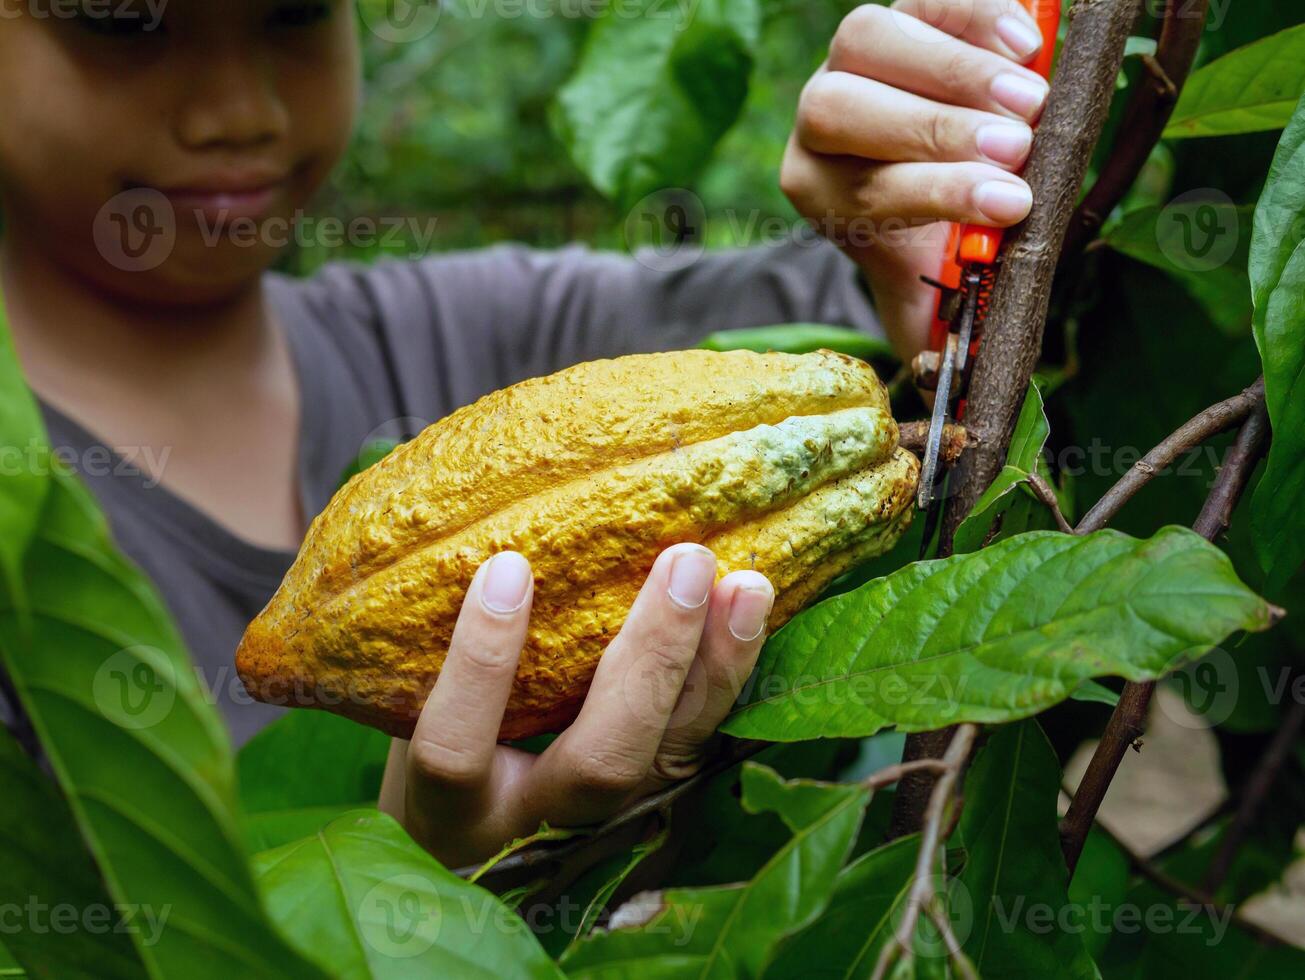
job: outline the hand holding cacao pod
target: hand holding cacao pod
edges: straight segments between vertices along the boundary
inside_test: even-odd
[[[347,484],[312,524],[297,560],[269,605],[250,626],[236,656],[240,677],[256,699],[328,709],[401,737],[409,736],[442,665],[465,592],[478,566],[497,551],[514,550],[528,557],[536,579],[531,626],[499,737],[506,740],[559,730],[576,716],[602,651],[618,631],[657,554],[674,542],[699,542],[716,553],[721,574],[751,568],[771,579],[777,594],[770,625],[776,629],[846,569],[891,547],[909,523],[919,464],[899,443],[885,388],[868,364],[826,351],[803,355],[686,351],[587,363],[493,393],[440,421]]]

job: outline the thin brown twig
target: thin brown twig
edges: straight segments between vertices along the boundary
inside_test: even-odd
[[[1155,687],[1154,682],[1128,682],[1125,686],[1061,825],[1062,847],[1069,870],[1073,873],[1088,835],[1111,782],[1127,750],[1141,736],[1148,706]],[[1218,473],[1204,506],[1194,524],[1194,529],[1209,541],[1226,528],[1229,516],[1235,507],[1264,448],[1267,432],[1261,380],[1242,393],[1250,396],[1250,404],[1235,442]],[[1082,533],[1086,517],[1077,530]]]
[[[663,812],[689,791],[768,747],[769,743],[751,740],[731,740],[720,754],[696,774],[642,799],[589,832],[559,847],[537,847],[515,853],[483,872],[489,875],[497,875],[550,862],[559,862],[645,817]],[[484,865],[472,865],[454,871],[459,877],[467,878],[481,870]]]
[[[1103,528],[1115,517],[1125,504],[1155,477],[1172,465],[1180,456],[1217,435],[1243,423],[1252,413],[1264,407],[1264,386],[1262,376],[1239,394],[1208,407],[1178,428],[1140,460],[1088,510],[1076,527],[1077,533],[1086,534]]]
[[[1212,915],[1229,921],[1261,943],[1268,945],[1286,945],[1286,941],[1281,937],[1246,918],[1232,906],[1217,901],[1207,890],[1188,884],[1165,871],[1153,861],[1137,853],[1116,836],[1108,831],[1104,831],[1138,874],[1162,890],[1170,893],[1192,905],[1207,909]]]
[[[895,962],[903,955],[910,955],[919,918],[922,912],[934,920],[953,954],[953,965],[962,976],[973,977],[975,973],[961,952],[948,923],[931,908],[936,894],[933,870],[943,838],[943,829],[949,806],[955,799],[955,788],[972,752],[978,733],[977,725],[967,723],[957,727],[949,745],[941,760],[943,768],[934,783],[925,812],[916,864],[904,911],[892,938],[881,951],[873,975],[873,980],[882,980]]]
[[[1101,169],[1096,181],[1076,209],[1063,243],[1060,262],[1072,259],[1096,236],[1105,220],[1119,203],[1140,174],[1165,128],[1192,66],[1205,24],[1210,0],[1166,0],[1155,54],[1142,59],[1149,75],[1132,90],[1118,131],[1121,135]]]
[[[1246,781],[1237,810],[1224,836],[1219,848],[1208,867],[1202,882],[1202,889],[1213,896],[1225,879],[1242,844],[1246,839],[1258,816],[1262,805],[1289,758],[1297,738],[1305,726],[1305,701],[1297,699],[1293,703],[1262,757]]]
[[[1039,473],[1035,471],[1029,473],[1028,480],[1030,488],[1039,501],[1050,511],[1058,529],[1065,533],[1071,534],[1075,533],[1074,529],[1068,522],[1061,510],[1055,488]]]

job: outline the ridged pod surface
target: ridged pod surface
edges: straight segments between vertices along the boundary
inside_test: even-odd
[[[778,592],[770,626],[776,629],[846,569],[891,547],[910,522],[919,462],[899,446],[885,387],[865,362],[827,351],[803,355],[684,351],[591,362],[495,392],[443,419],[346,484],[312,523],[296,561],[275,596],[248,629],[237,654],[238,673],[253,696],[272,703],[325,708],[399,736],[408,737],[442,665],[462,599],[478,566],[499,550],[518,550],[530,560],[536,584],[530,630],[499,737],[513,739],[559,730],[576,715],[601,654],[620,627],[658,553],[676,542],[697,541],[716,552],[720,574],[752,568],[768,576]]]

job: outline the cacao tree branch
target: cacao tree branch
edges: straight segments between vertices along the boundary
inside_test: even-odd
[[[1246,782],[1241,800],[1219,848],[1206,871],[1201,888],[1210,895],[1216,893],[1226,877],[1238,852],[1259,814],[1261,807],[1290,756],[1292,748],[1305,726],[1305,701],[1295,700],[1262,757]]]
[[[1123,198],[1140,173],[1167,124],[1193,63],[1207,17],[1209,0],[1165,0],[1157,47],[1145,77],[1139,81],[1132,92],[1120,125],[1121,138],[1115,143],[1095,182],[1075,211],[1068,228],[1060,257],[1062,263],[1078,255],[1097,234],[1105,220]]]
[[[1209,407],[1182,425],[1131,467],[1127,473],[1090,508],[1077,525],[1076,533],[1084,534],[1104,528],[1131,498],[1156,476],[1175,462],[1181,455],[1202,444],[1209,439],[1242,423],[1256,410],[1263,411],[1264,401],[1263,377],[1239,394]]]
[[[977,725],[967,723],[957,727],[941,760],[943,771],[937,775],[926,806],[915,870],[902,917],[890,941],[884,945],[873,974],[874,980],[881,980],[903,955],[909,956],[921,912],[929,915],[943,936],[958,974],[964,977],[975,977],[975,973],[959,947],[945,916],[939,915],[933,906],[936,895],[933,870],[943,838],[944,821],[948,816],[949,805],[955,802],[958,781],[969,760],[978,732]]]
[[[1127,750],[1142,734],[1147,709],[1155,687],[1154,682],[1131,682],[1126,684],[1061,825],[1062,850],[1072,876],[1087,837],[1111,782]],[[1252,396],[1252,406],[1192,528],[1208,540],[1212,540],[1227,527],[1229,517],[1244,490],[1264,448],[1267,426],[1261,381],[1242,394],[1258,392],[1258,406]]]
[[[1178,897],[1193,905],[1207,909],[1214,916],[1231,922],[1262,944],[1273,946],[1286,944],[1283,939],[1241,915],[1235,908],[1216,901],[1208,889],[1195,887],[1167,873],[1153,861],[1137,853],[1117,837],[1109,835],[1112,842],[1122,853],[1136,872],[1157,887]]]
[[[1042,120],[1036,133],[1025,176],[1033,192],[1034,206],[1027,220],[1009,232],[984,327],[984,336],[969,385],[966,427],[975,444],[963,453],[951,476],[952,485],[942,519],[939,555],[949,555],[955,530],[999,471],[1041,347],[1053,276],[1064,236],[1113,95],[1127,36],[1138,11],[1138,0],[1077,0],[1069,12],[1069,26]],[[903,779],[896,796],[889,835],[898,836],[919,829],[931,791],[931,779],[923,773]],[[904,758],[938,757],[952,736],[946,731],[908,736]]]

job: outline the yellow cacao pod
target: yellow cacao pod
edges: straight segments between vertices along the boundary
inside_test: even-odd
[[[442,666],[463,596],[478,566],[499,550],[518,550],[530,560],[536,586],[530,629],[499,737],[510,740],[561,729],[577,714],[603,649],[620,628],[658,553],[675,542],[699,542],[717,554],[720,574],[752,568],[768,576],[777,591],[770,627],[777,628],[850,566],[889,549],[910,522],[919,462],[899,442],[885,387],[867,363],[828,351],[802,355],[685,351],[587,363],[495,392],[443,419],[346,484],[312,524],[296,561],[275,596],[248,629],[236,656],[239,674],[254,698],[274,703],[323,708],[407,738]]]

